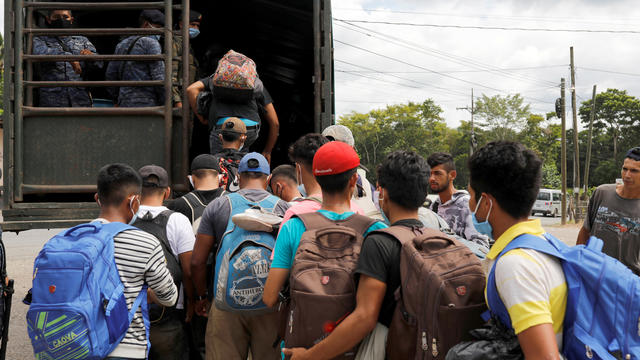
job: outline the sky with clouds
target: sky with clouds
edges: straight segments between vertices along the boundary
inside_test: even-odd
[[[560,79],[564,77],[570,87],[569,47],[573,45],[576,68],[576,90],[578,103],[591,97],[593,84],[597,84],[599,92],[611,88],[626,89],[629,94],[640,97],[639,41],[640,37],[640,10],[636,1],[624,0],[506,0],[502,1],[476,0],[401,0],[387,1],[341,0],[333,2],[336,92],[336,113],[338,117],[353,111],[364,112],[391,104],[432,99],[444,109],[443,115],[449,125],[454,127],[470,117],[469,112],[455,108],[470,106],[471,87],[477,97],[520,93],[535,113],[543,114],[554,110],[554,101],[560,94]],[[423,26],[425,24],[443,26],[465,26],[538,29],[613,30],[617,33],[526,31],[515,31]],[[410,23],[414,26],[381,24],[376,22]],[[638,33],[620,33],[631,30]]]

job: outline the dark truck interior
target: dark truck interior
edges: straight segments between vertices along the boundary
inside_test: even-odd
[[[190,42],[200,67],[199,76],[208,76],[214,72],[219,58],[230,49],[243,53],[255,61],[259,75],[271,95],[280,123],[279,138],[272,155],[272,167],[288,162],[287,151],[289,145],[302,135],[314,130],[314,89],[313,84],[314,66],[313,5],[312,1],[288,0],[243,0],[229,1],[191,0],[190,8],[203,14],[200,36]],[[76,25],[81,28],[92,28],[137,27],[140,10],[98,10],[94,11],[76,10],[73,14],[76,20]],[[113,54],[116,44],[120,41],[120,36],[94,36],[89,38],[100,54]],[[43,195],[29,195],[41,200],[44,195],[48,201],[92,201],[92,194],[49,194]],[[268,132],[268,125],[263,121],[259,140],[252,146],[251,151],[262,151]],[[104,88],[91,88],[93,98],[109,98]],[[104,80],[104,71],[91,73],[87,80]],[[181,17],[180,10],[174,10],[173,15],[175,29]],[[45,26],[43,11],[35,22],[40,26]],[[195,131],[200,132],[209,130],[196,124]],[[175,5],[182,3],[174,0]]]

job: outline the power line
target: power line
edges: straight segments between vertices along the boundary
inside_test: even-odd
[[[465,70],[440,70],[440,72],[445,73],[475,73],[482,72],[505,71],[518,71],[531,70],[553,68],[561,67],[565,67],[570,66],[567,64],[557,65],[536,66],[528,67],[501,68],[489,69]],[[420,74],[429,73],[426,71],[371,71],[369,72],[373,72],[383,74]],[[355,72],[365,73],[370,71],[354,71]]]
[[[577,69],[585,70],[589,71],[600,72],[615,74],[621,75],[632,76],[640,77],[640,74],[630,73],[614,71],[608,70],[591,68],[583,67],[577,67]]]
[[[446,28],[467,29],[492,30],[517,31],[550,32],[562,32],[585,33],[603,33],[626,34],[640,34],[640,30],[624,30],[602,29],[564,29],[542,28],[510,27],[488,26],[462,25],[437,24],[402,22],[365,20],[349,19],[343,19],[333,18],[337,21],[356,23],[392,25],[422,27]]]
[[[600,21],[595,18],[589,19],[570,17],[557,17],[547,16],[541,17],[531,16],[499,15],[476,14],[472,15],[453,13],[444,13],[417,11],[384,9],[352,8],[347,8],[333,7],[334,10],[354,11],[365,12],[380,12],[401,14],[424,15],[471,18],[486,19],[495,19],[506,20],[523,21],[523,20],[555,22],[562,21],[568,22],[585,23],[610,24],[613,25],[634,25],[640,18],[616,18],[619,20],[633,22],[624,24],[609,22],[604,22]],[[610,17],[605,16],[604,18],[609,19]]]
[[[540,80],[519,74],[512,74],[476,60],[452,54],[439,50],[422,46],[390,35],[381,33],[369,28],[347,22],[339,21],[349,26],[349,27],[339,23],[337,25],[341,26],[351,31],[357,32],[365,35],[378,38],[387,41],[391,40],[393,44],[403,47],[448,61],[478,69],[484,70],[516,80],[533,82],[544,85],[550,84],[555,85],[557,83],[546,80]]]
[[[426,83],[421,82],[411,79],[404,78],[393,74],[389,74],[389,76],[403,80],[412,82],[421,85],[431,87],[445,91],[455,95],[461,95],[464,93],[453,90]],[[368,67],[353,63],[337,59],[334,61],[367,70],[368,71],[374,71],[376,70]],[[359,71],[353,71],[350,73],[361,74]],[[346,70],[343,72],[351,72]]]

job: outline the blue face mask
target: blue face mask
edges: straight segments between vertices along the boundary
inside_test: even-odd
[[[475,228],[480,234],[484,234],[490,238],[492,238],[492,227],[488,220],[491,213],[492,207],[492,201],[490,204],[490,208],[485,221],[480,223],[477,219],[476,217],[476,213],[481,202],[483,198],[481,198],[477,205],[475,210],[472,214],[472,221]]]
[[[132,207],[134,199],[137,199],[138,201],[138,206],[140,206],[140,202],[139,198],[134,196],[134,197],[131,198],[130,203],[130,210],[133,215],[131,220],[130,220],[128,224],[131,225],[137,220],[137,212],[134,212],[133,207]]]
[[[200,30],[198,29],[193,28],[189,28],[189,35],[190,39],[194,39],[195,38],[200,34]]]

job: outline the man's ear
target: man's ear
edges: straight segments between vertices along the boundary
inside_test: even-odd
[[[356,172],[354,172],[354,173],[351,177],[349,181],[349,186],[352,187],[356,186],[357,181],[358,177],[358,173]]]
[[[100,207],[101,205],[99,198],[98,193],[95,193],[94,196],[94,198],[96,202]]]
[[[449,175],[452,181],[453,180],[457,177],[457,171],[455,170],[451,170],[449,173]]]
[[[170,196],[171,192],[171,188],[169,187],[168,186],[164,194],[164,199],[162,200],[168,200]]]

